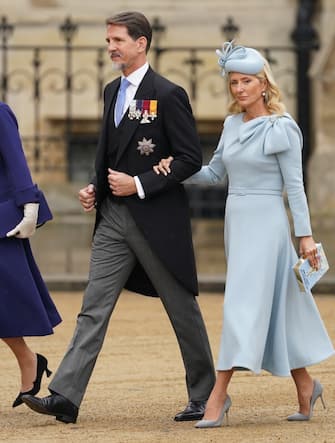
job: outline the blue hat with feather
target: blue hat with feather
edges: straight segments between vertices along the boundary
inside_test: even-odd
[[[264,66],[265,60],[263,56],[256,50],[252,48],[246,47],[239,45],[234,46],[234,41],[230,41],[223,44],[222,50],[217,49],[215,53],[219,56],[218,63],[222,68],[222,76],[230,72],[237,72],[249,75],[253,75],[257,74],[263,70]]]

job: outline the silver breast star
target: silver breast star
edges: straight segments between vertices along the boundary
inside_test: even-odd
[[[147,140],[145,137],[144,137],[142,141],[138,141],[138,145],[137,150],[139,150],[141,155],[145,155],[147,156],[151,154],[154,150],[155,145],[156,146],[153,142],[152,144],[152,139]]]

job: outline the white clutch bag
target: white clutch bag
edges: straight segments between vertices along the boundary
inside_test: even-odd
[[[310,292],[313,287],[329,269],[328,261],[321,243],[316,243],[317,248],[319,260],[319,269],[314,269],[310,264],[308,259],[300,258],[296,264],[292,267],[296,276],[299,287],[302,292]]]

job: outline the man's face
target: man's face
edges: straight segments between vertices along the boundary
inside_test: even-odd
[[[147,39],[143,36],[138,38],[139,39],[134,40],[129,36],[127,28],[122,25],[107,25],[107,30],[106,39],[108,46],[108,52],[115,69],[121,69],[126,76],[144,64],[146,60],[146,53],[145,51]]]

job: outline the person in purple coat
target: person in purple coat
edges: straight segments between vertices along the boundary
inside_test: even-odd
[[[17,359],[21,374],[21,389],[13,404],[13,408],[23,403],[21,397],[25,394],[35,394],[39,391],[42,377],[45,372],[48,377],[51,373],[47,366],[48,362],[45,357],[32,351],[25,341],[24,336],[41,336],[53,334],[53,327],[61,322],[61,318],[49,294],[33,256],[28,238],[34,234],[36,227],[51,219],[52,215],[43,194],[33,182],[26,160],[22,146],[16,118],[13,112],[7,104],[0,102],[0,337],[9,347]]]

